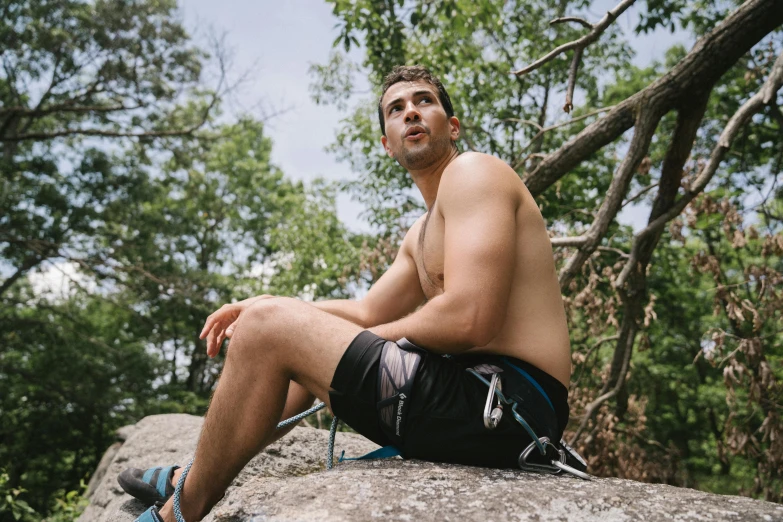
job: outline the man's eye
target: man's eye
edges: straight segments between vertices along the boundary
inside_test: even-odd
[[[400,108],[399,106],[393,106],[389,111],[389,113],[392,113],[401,109]]]
[[[422,97],[421,101],[431,103],[432,101],[433,100],[429,97],[425,96],[426,97]]]

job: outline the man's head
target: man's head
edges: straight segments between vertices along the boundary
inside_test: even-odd
[[[407,170],[418,170],[426,168],[448,154],[456,147],[454,142],[459,136],[459,121],[454,115],[450,98],[441,82],[425,68],[421,66],[397,66],[385,79],[378,107],[379,119],[383,135],[382,142],[389,156],[396,159]]]

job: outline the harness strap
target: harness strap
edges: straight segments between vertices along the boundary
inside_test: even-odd
[[[517,410],[518,403],[514,400],[506,398],[498,387],[493,387],[485,377],[472,368],[465,369],[475,376],[490,388],[490,392],[494,392],[500,402],[510,406],[514,417],[530,436],[532,441],[520,454],[518,462],[521,469],[537,473],[558,474],[564,471],[577,477],[587,480],[592,480],[591,476],[586,473],[586,464],[579,454],[562,440],[557,444],[551,441],[549,437],[538,437],[530,425]],[[538,462],[534,461],[535,449],[538,449]],[[540,390],[544,396],[549,400],[546,394]],[[526,377],[536,384],[531,377]]]
[[[363,460],[380,459],[391,458],[397,456],[401,456],[400,450],[396,447],[392,445],[388,445],[377,449],[362,456],[358,457],[345,457],[345,451],[343,450],[339,459],[338,458],[338,463],[351,460]]]

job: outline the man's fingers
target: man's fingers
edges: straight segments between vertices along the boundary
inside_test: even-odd
[[[203,328],[199,336],[200,339],[204,339],[207,334],[212,328],[213,325],[215,321],[214,316],[216,314],[211,314],[207,319]]]
[[[238,320],[236,320],[227,327],[225,333],[225,337],[226,337],[230,339],[232,336],[234,332],[236,326],[238,322]]]
[[[207,355],[210,357],[214,357],[217,353],[216,341],[217,333],[217,327],[210,330],[207,336]]]

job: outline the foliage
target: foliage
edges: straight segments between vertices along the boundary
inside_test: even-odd
[[[27,503],[36,513],[57,520],[75,516],[81,504],[76,488],[93,470],[118,428],[152,413],[173,412],[204,413],[223,359],[208,361],[198,334],[207,315],[224,303],[269,291],[311,299],[348,296],[360,281],[359,254],[364,238],[351,235],[336,217],[335,188],[320,181],[309,186],[289,180],[270,160],[272,143],[260,122],[249,117],[223,118],[224,125],[214,123],[222,93],[203,86],[209,55],[193,45],[177,17],[175,2],[164,0],[101,0],[94,2],[37,2],[10,0],[0,3],[0,33],[5,44],[0,56],[0,275],[0,463],[7,471],[3,484],[18,514]],[[46,288],[58,277],[64,281],[62,292]]]
[[[84,496],[87,490],[87,485],[82,481],[78,490],[63,492],[55,498],[55,505],[50,514],[45,520],[45,522],[70,522],[78,519],[89,503],[88,499]]]
[[[0,470],[0,520],[13,520],[23,522],[36,520],[37,513],[23,500],[18,497],[27,491],[23,488],[11,488],[8,484],[9,480],[9,476],[4,470]]]
[[[175,15],[175,1],[142,0],[54,1],[5,0],[0,3],[0,37],[4,43],[0,58],[0,169],[2,183],[0,191],[0,254],[13,275],[0,286],[1,296],[15,280],[46,260],[64,255],[61,250],[74,247],[88,235],[105,199],[112,197],[117,181],[109,176],[105,147],[85,137],[115,138],[132,135],[148,141],[154,137],[190,133],[206,121],[216,101],[199,83],[205,54],[190,44],[188,37]]]

